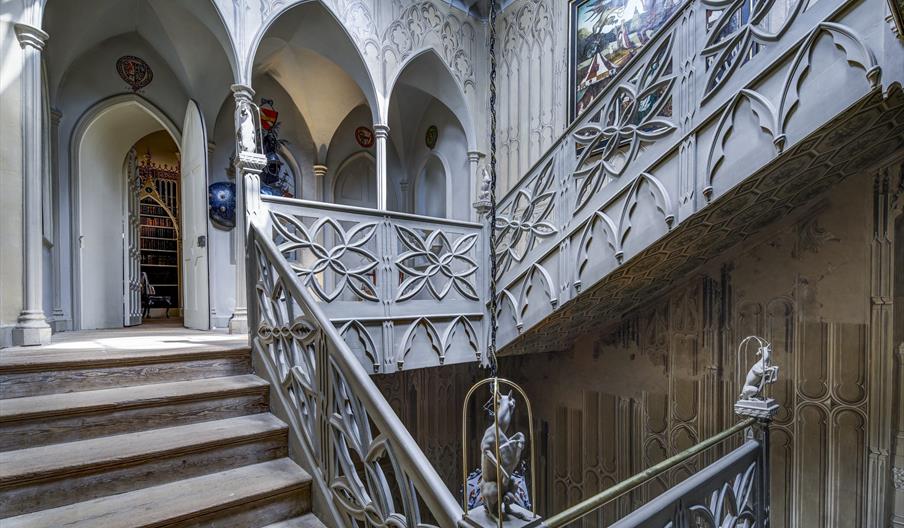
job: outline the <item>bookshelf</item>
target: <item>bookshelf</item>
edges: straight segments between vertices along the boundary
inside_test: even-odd
[[[150,297],[150,308],[166,308],[168,317],[170,308],[181,312],[181,238],[178,215],[179,207],[179,168],[153,163],[149,152],[138,166],[142,186],[139,194],[140,220],[139,232],[140,242],[140,271],[148,276],[148,281],[155,291],[154,295]]]
[[[145,196],[140,202],[140,227],[141,271],[147,274],[149,282],[155,288],[155,295],[161,299],[153,307],[179,309],[181,299],[179,284],[180,280],[179,237],[178,226],[166,209],[151,196]]]

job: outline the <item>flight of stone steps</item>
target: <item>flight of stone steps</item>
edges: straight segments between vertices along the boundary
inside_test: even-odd
[[[236,343],[224,346],[156,348],[147,351],[55,350],[51,347],[1,350],[0,355],[0,522],[1,528],[40,527],[238,527],[324,528],[311,511],[311,477],[288,457],[288,426],[268,411],[268,383],[252,374],[249,347]]]

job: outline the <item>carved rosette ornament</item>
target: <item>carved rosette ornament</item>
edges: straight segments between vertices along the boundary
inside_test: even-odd
[[[765,395],[765,388],[775,382],[778,376],[779,366],[772,364],[772,346],[768,341],[756,336],[749,336],[740,342],[737,354],[738,379],[741,379],[742,369],[749,364],[749,356],[748,345],[755,342],[758,346],[754,358],[754,362],[745,375],[741,392],[734,406],[735,413],[740,416],[751,417],[766,421],[771,421],[778,411],[779,405],[774,399]]]

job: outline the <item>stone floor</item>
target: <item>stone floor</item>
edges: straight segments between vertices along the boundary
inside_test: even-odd
[[[165,354],[192,351],[200,352],[214,348],[247,347],[247,335],[228,334],[225,330],[199,331],[184,328],[178,321],[148,323],[128,328],[63,332],[54,335],[50,345],[37,347],[11,347],[0,350],[0,365],[14,359],[21,361],[25,357],[36,363],[51,363],[66,359],[66,356],[77,354],[82,359],[95,355],[98,359],[109,359],[113,357],[127,357],[131,355]]]

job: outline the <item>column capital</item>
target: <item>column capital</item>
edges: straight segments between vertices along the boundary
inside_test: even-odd
[[[52,126],[58,126],[61,120],[63,115],[61,111],[55,108],[50,108],[50,122]]]
[[[482,158],[486,157],[486,154],[480,151],[467,151],[467,158],[469,162],[478,162]]]
[[[33,47],[39,51],[43,50],[46,40],[49,39],[49,35],[39,28],[23,23],[15,23],[14,28],[20,46],[24,49],[29,46]]]
[[[253,102],[255,91],[250,86],[242,84],[232,84],[230,88],[236,101],[244,101]]]
[[[383,139],[388,138],[390,130],[389,126],[384,124],[375,124],[373,127],[376,139]]]
[[[313,169],[314,175],[318,177],[322,177],[326,175],[328,168],[326,165],[319,164],[315,164],[314,166],[313,164]]]

